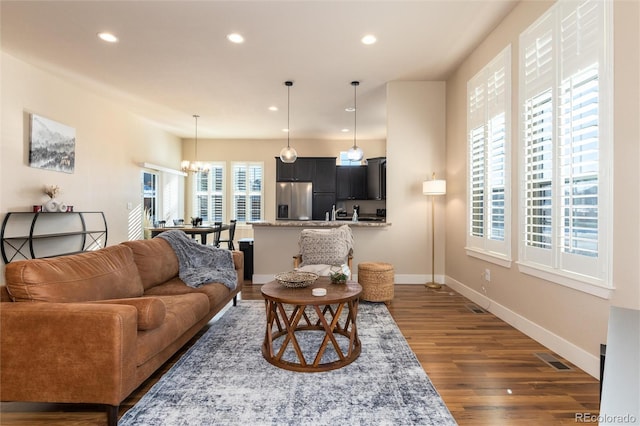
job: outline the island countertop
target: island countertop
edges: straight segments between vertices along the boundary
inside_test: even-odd
[[[313,221],[301,220],[297,221],[295,220],[291,221],[287,220],[279,220],[275,221],[263,221],[247,222],[254,227],[286,227],[290,228],[317,227],[338,227],[344,225],[348,225],[351,227],[368,227],[372,228],[374,227],[378,228],[391,226],[391,223],[378,221],[361,221],[355,222],[346,220],[326,221]]]
[[[275,274],[293,269],[293,257],[300,253],[299,244],[301,233],[304,229],[329,230],[346,225],[351,229],[353,236],[353,264],[356,269],[359,262],[370,261],[387,261],[386,253],[389,241],[389,235],[393,229],[390,222],[382,222],[368,221],[356,222],[339,220],[333,221],[265,220],[265,221],[248,222],[252,225],[254,238],[253,249],[253,269],[252,282],[257,285],[273,281]]]

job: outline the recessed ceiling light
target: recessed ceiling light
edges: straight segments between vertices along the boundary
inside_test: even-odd
[[[377,39],[374,35],[370,34],[369,34],[362,37],[361,42],[366,45],[370,45],[376,43]]]
[[[231,42],[234,43],[239,44],[244,42],[244,38],[241,34],[237,33],[231,33],[227,35],[227,39]]]
[[[289,131],[289,129],[285,128],[283,128],[282,131],[286,133],[290,132]]]
[[[269,109],[267,110],[272,111],[278,111],[278,107],[276,106],[271,106],[267,108]]]
[[[105,42],[114,43],[118,41],[118,38],[114,35],[110,33],[106,32],[100,32],[99,34],[98,32],[98,37]]]
[[[346,106],[345,111],[350,112],[354,112],[355,110],[355,108],[353,107],[347,107]]]
[[[341,132],[346,133],[350,131],[348,128],[345,128],[341,129]]]

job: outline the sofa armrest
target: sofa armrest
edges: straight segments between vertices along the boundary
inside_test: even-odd
[[[163,301],[158,298],[150,297],[137,297],[135,298],[112,299],[90,302],[93,303],[118,304],[123,305],[127,305],[135,307],[137,312],[137,330],[151,330],[157,328],[164,322],[166,315],[166,307]]]
[[[117,304],[21,302],[3,302],[0,307],[0,376],[2,383],[1,400],[6,401],[20,401],[90,403],[117,405],[136,388],[136,366],[137,312],[135,307]]]
[[[238,271],[243,271],[244,269],[244,253],[241,251],[237,250],[233,250],[232,252],[232,256],[234,264],[234,269]]]

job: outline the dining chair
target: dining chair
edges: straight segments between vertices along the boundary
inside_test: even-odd
[[[237,220],[233,219],[235,220],[230,220],[229,231],[228,229],[229,233],[228,239],[221,239],[220,238],[219,243],[226,242],[229,250],[235,250],[234,243],[234,241],[233,243],[235,233],[236,225]]]
[[[222,222],[221,221],[217,221],[213,223],[214,230],[213,235],[213,241],[212,245],[216,247],[220,247],[220,240],[221,234]]]

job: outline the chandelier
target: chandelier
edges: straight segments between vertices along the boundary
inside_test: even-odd
[[[193,116],[195,120],[195,161],[184,160],[181,164],[181,170],[184,172],[190,172],[195,173],[199,172],[204,173],[208,173],[210,169],[209,165],[206,163],[202,163],[198,161],[198,135],[197,131],[198,127],[198,121],[199,115],[195,114]]]

